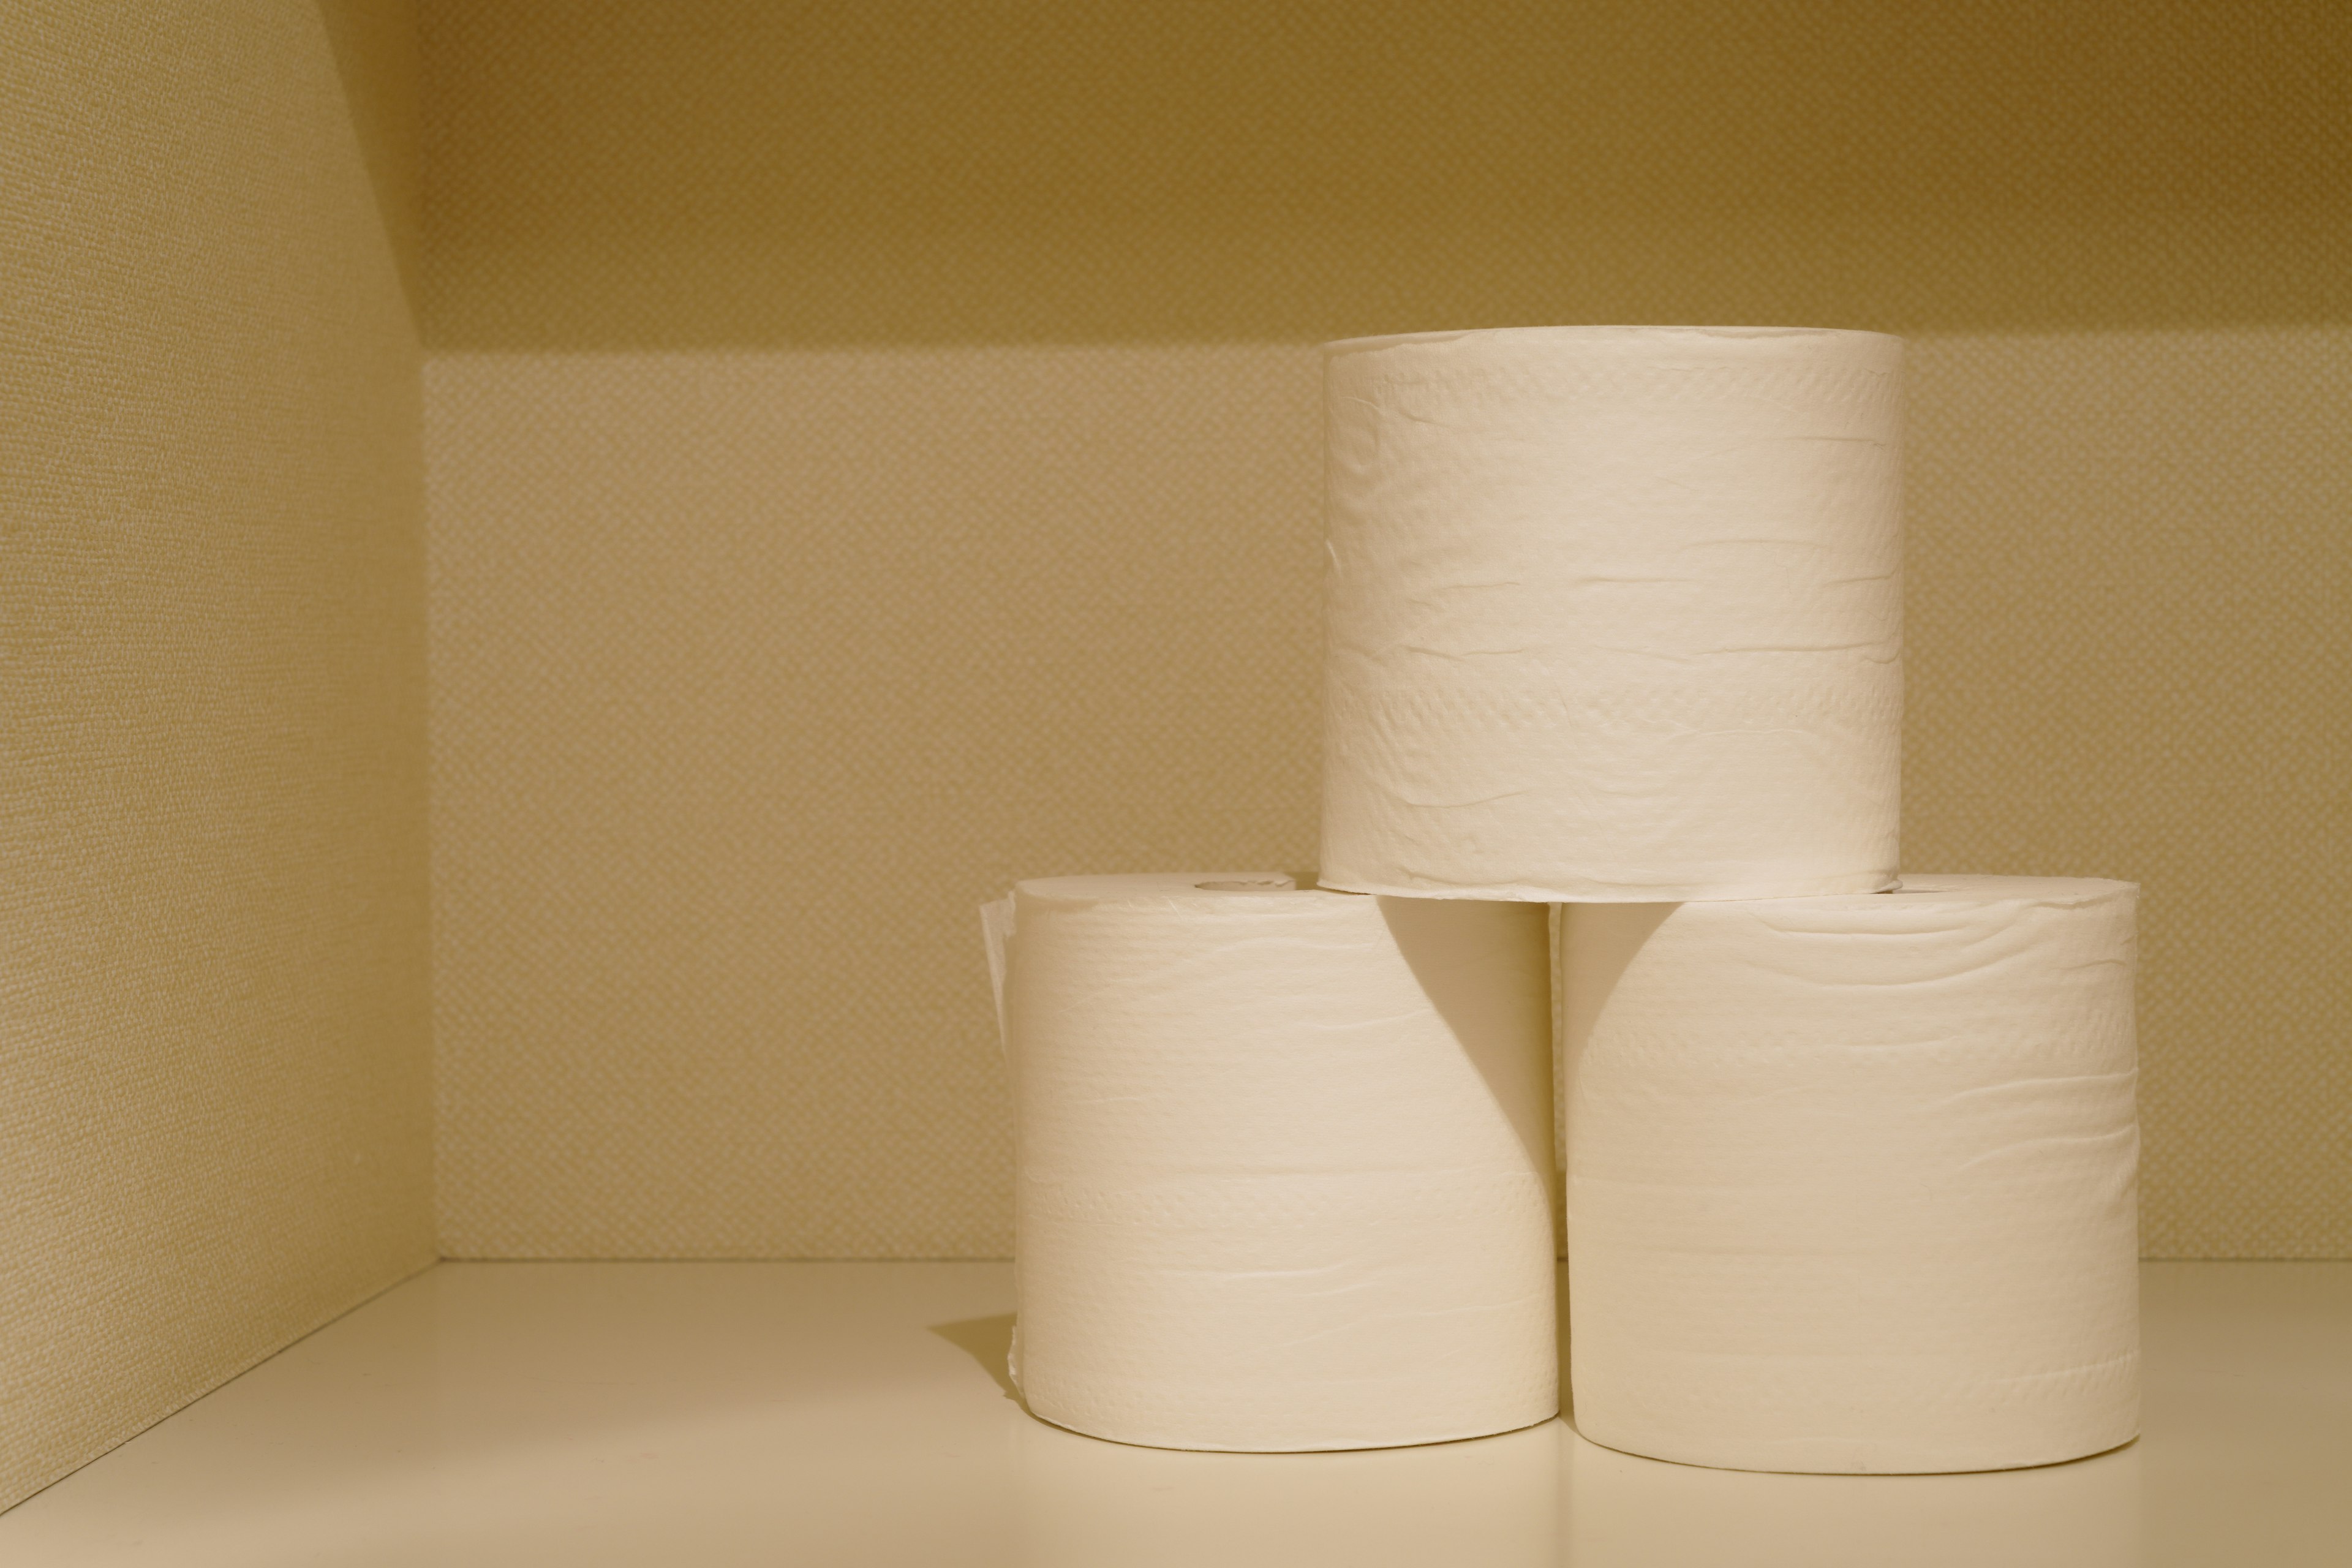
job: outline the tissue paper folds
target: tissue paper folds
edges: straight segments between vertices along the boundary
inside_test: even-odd
[[[1546,1420],[1558,1407],[1550,1192],[1551,1088],[1546,910],[1528,904],[1390,900],[1292,888],[1279,876],[1207,873],[1028,880],[992,916],[1017,1112],[1018,1382],[1034,1414],[1076,1431],[1152,1447],[1234,1450],[1337,1449],[1424,1443],[1494,1433]]]
[[[2138,1430],[2133,886],[2093,879],[1913,876],[1899,892],[1801,900],[1570,907],[1561,923],[1572,1392],[1576,1425],[1591,1441],[1648,1457],[1745,1470],[1926,1472],[2021,1467],[2073,1458],[2124,1444]]]
[[[1618,901],[1780,897],[1870,891],[1891,886],[1896,861],[1900,707],[1900,340],[1874,333],[1790,329],[1538,328],[1346,341],[1326,349],[1328,548],[1324,884],[1418,897]]]

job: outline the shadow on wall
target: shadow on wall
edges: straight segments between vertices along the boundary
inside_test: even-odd
[[[343,94],[413,318],[419,314],[422,217],[420,164],[419,21],[413,0],[320,0],[319,9]]]
[[[1777,321],[1915,331],[2344,321],[2352,273],[2336,263],[2352,239],[2352,11],[2333,0],[2121,0],[1930,7],[1861,0],[1484,0],[1440,7],[1408,0],[1269,5],[1255,0],[973,0],[524,4],[426,0],[427,342],[438,349],[635,349],[972,342],[1302,341],[1402,328],[1551,321]]]
[[[432,541],[435,992],[442,1244],[460,1256],[994,1256],[1010,1247],[1010,1118],[973,908],[1019,876],[1312,860],[1317,828],[1321,550],[1317,339],[1360,331],[1550,321],[1738,321],[1881,328],[1912,335],[1905,858],[1914,868],[2116,876],[2146,884],[2147,1238],[2158,1256],[2337,1256],[2352,1246],[2344,1183],[2338,851],[2306,829],[2343,812],[2343,589],[2352,290],[2352,7],[2332,0],[1904,5],[1861,0],[1590,0],[1536,3],[764,0],[425,0],[425,282]]]

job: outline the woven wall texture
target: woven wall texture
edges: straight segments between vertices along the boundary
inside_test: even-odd
[[[1911,864],[2147,880],[2148,1244],[2165,1256],[2326,1256],[2352,1247],[2342,982],[2326,965],[2345,641],[2333,626],[2348,462],[2339,365],[2352,309],[2352,146],[2344,132],[2351,12],[2316,3],[1891,6],[1872,3],[1182,5],[515,5],[425,6],[425,296],[428,310],[442,1242],[466,1256],[997,1253],[1004,1249],[1005,1112],[970,910],[1013,876],[1218,862],[1305,866],[1315,846],[1315,338],[1444,325],[1649,319],[1845,324],[1916,335]]]
[[[1315,852],[1316,338],[1422,327],[1646,319],[1866,326],[1916,336],[1910,863],[1926,868],[2095,873],[2147,883],[2148,1249],[2166,1256],[2332,1256],[2352,1251],[2340,924],[2321,890],[2343,883],[2341,543],[2352,465],[2342,371],[2352,315],[2351,9],[2320,3],[1890,6],[1875,3],[1080,5],[1076,3],[427,3],[425,241],[433,592],[436,956],[444,1246],[467,1256],[988,1254],[1005,1249],[1006,1117],[971,906],[1015,875],[1255,862],[1302,869]]]
[[[1576,321],[1763,321],[1944,331],[2352,320],[2351,19],[2339,0],[425,0],[432,346],[559,350],[1069,341],[1312,341],[1416,326]]]
[[[1006,1247],[1006,1110],[972,906],[1019,875],[1229,864],[1309,868],[1315,850],[1318,557],[1318,367],[1311,349],[1201,346],[436,358],[427,372],[433,556],[436,991],[444,1247],[459,1256],[967,1255]],[[2352,498],[2352,331],[2244,330],[1918,339],[1913,355],[1907,863],[1919,868],[2117,876],[2146,883],[2147,1245],[2160,1256],[2339,1256],[2352,1248],[2343,947],[2346,662],[2341,535]]]
[[[2160,1257],[2352,1257],[2352,906],[2346,827],[2352,805],[2352,328],[1929,340],[1918,344],[1911,406],[1905,865],[1917,868],[2111,876],[2142,883],[2143,1247]]]
[[[454,1256],[1003,1256],[1008,1247],[1010,1127],[975,910],[1017,876],[1221,864],[1313,866],[1319,644],[1318,384],[1300,349],[845,351],[774,355],[437,358],[426,367],[434,657],[435,940],[442,1244]]]
[[[415,65],[373,20],[329,29],[309,5],[119,5],[6,6],[0,117],[0,593],[7,630],[0,722],[8,742],[0,857],[0,1503],[12,1502],[415,1268],[432,1256],[425,929],[422,507],[417,341],[345,91],[395,104]]]

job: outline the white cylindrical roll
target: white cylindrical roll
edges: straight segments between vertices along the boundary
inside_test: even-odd
[[[1024,880],[991,926],[1003,942],[1003,1006],[1017,1110],[1017,1377],[1029,1408],[1043,1419],[1091,1435],[1161,1447],[1272,1451],[1387,1447],[1486,1435],[1544,1421],[1559,1408],[1550,1196],[1550,1068],[1545,910],[1525,904],[1418,902],[1288,888],[1286,879],[1244,873]]]
[[[1900,892],[1802,900],[1570,907],[1562,924],[1572,1404],[1578,1429],[1593,1441],[1639,1455],[1728,1468],[1853,1473],[1992,1469],[2067,1460],[2127,1442],[2138,1423],[2134,1009],[2136,888],[2105,880],[1949,876],[1908,878]]]
[[[1015,1551],[1005,1559],[1024,1568],[1560,1568],[1560,1492],[1563,1430],[1551,1421],[1480,1441],[1381,1450],[1282,1456],[1161,1450],[1100,1442],[1036,1421],[1020,1424],[1014,1445],[1019,1462]]]
[[[1816,1475],[1793,1484],[1784,1476],[1664,1464],[1573,1439],[1563,1445],[1562,1537],[1554,1563],[1581,1568],[2152,1568],[2142,1550],[2141,1452],[2133,1446],[2077,1464],[1970,1475]]]
[[[1900,340],[1872,332],[1778,329],[1601,327],[1430,333],[1338,342],[1326,347],[1328,551],[1323,880],[1327,886],[1418,897],[1612,901],[1796,897],[1889,888],[1896,863],[1900,709]]]

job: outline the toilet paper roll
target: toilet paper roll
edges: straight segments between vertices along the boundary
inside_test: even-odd
[[[1580,1568],[2151,1568],[2142,1542],[2141,1454],[2136,1445],[2076,1464],[1966,1475],[1788,1477],[1654,1462],[1570,1437],[1563,1447],[1562,1539],[1555,1563]]]
[[[1019,1475],[1014,1561],[1024,1568],[1559,1568],[1563,1428],[1552,1421],[1481,1440],[1405,1449],[1280,1455],[1165,1451],[1096,1441],[1032,1420],[1015,1429]]]
[[[1749,328],[1540,328],[1356,340],[1327,345],[1328,569],[1323,882],[1362,891],[1428,897],[1619,901],[1777,897],[1870,891],[1891,886],[1896,860],[1900,709],[1900,340],[1870,332]]]
[[[1003,1004],[1017,1110],[1016,1263],[1019,1385],[1035,1415],[1087,1434],[1159,1447],[1232,1450],[1336,1449],[1414,1444],[1496,1433],[1545,1420],[1559,1407],[1550,1207],[1550,1076],[1545,910],[1522,904],[1418,902],[1288,888],[1285,879],[1246,873],[1024,880],[1002,918]]]
[[[1578,1429],[1592,1441],[1643,1456],[1731,1468],[1822,1472],[1923,1472],[2015,1468],[2074,1458],[2127,1442],[2138,1425],[2133,886],[2097,879],[1916,876],[1897,893],[1784,900],[1570,908],[1562,925],[1572,1405]]]

